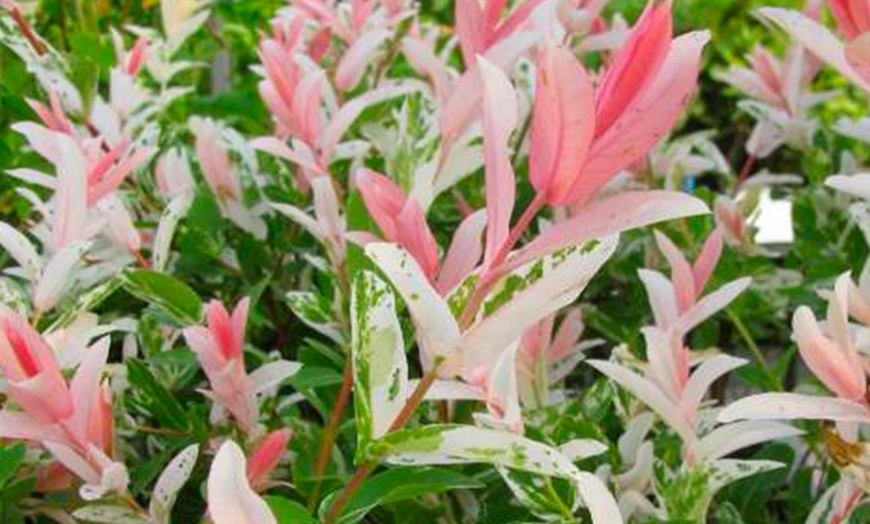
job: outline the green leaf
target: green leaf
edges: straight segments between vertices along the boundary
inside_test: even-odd
[[[396,468],[374,476],[364,483],[351,501],[338,521],[339,524],[349,524],[359,522],[374,508],[386,504],[412,498],[418,498],[428,494],[441,493],[458,489],[475,489],[484,488],[484,484],[474,479],[448,470],[436,468]],[[327,497],[321,507],[321,513],[329,509],[334,497]]]
[[[4,488],[8,482],[18,470],[22,463],[25,455],[25,447],[23,443],[19,443],[6,447],[0,448],[0,489]]]
[[[135,296],[158,307],[183,325],[195,324],[201,321],[203,305],[198,295],[186,284],[168,275],[150,270],[136,270],[124,273],[123,280],[125,289]]]
[[[178,430],[186,430],[190,427],[186,413],[177,399],[169,390],[160,383],[143,362],[131,359],[126,362],[129,382],[141,396],[141,401],[144,407],[164,426]]]
[[[310,516],[305,508],[297,502],[278,496],[266,496],[265,499],[276,518],[279,524],[317,524],[317,520]]]

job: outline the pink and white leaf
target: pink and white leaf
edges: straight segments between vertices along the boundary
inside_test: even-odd
[[[337,66],[335,84],[340,91],[347,91],[356,87],[368,67],[373,61],[373,56],[384,42],[391,36],[392,32],[386,29],[377,29],[365,33],[350,46],[343,56]]]
[[[617,364],[611,362],[598,360],[588,360],[588,364],[621,386],[628,390],[643,403],[654,411],[673,429],[686,441],[690,441],[695,437],[694,429],[684,417],[677,405],[671,401],[659,387],[647,379]]]
[[[516,182],[509,152],[509,139],[518,122],[518,113],[516,95],[513,86],[505,75],[495,66],[482,57],[478,57],[477,67],[482,80],[483,90],[483,124],[485,168],[486,178],[485,183],[487,208],[487,229],[484,261],[485,267],[491,264],[508,238],[516,194]]]
[[[856,174],[854,175],[837,175],[829,177],[825,180],[825,185],[837,190],[866,200],[870,200],[870,174]]]
[[[726,355],[722,353],[704,361],[694,370],[684,388],[680,398],[680,407],[689,418],[695,419],[700,404],[715,381],[731,371],[746,364],[746,360]]]
[[[252,393],[258,395],[279,387],[281,383],[295,375],[302,367],[301,363],[285,360],[276,360],[262,365],[249,375],[248,379],[252,389]]]
[[[846,399],[816,396],[793,393],[764,393],[741,399],[729,405],[719,413],[717,419],[721,424],[743,419],[752,420],[793,420],[797,419],[814,420],[826,420],[848,422],[870,423],[870,408],[866,404]]]
[[[487,223],[487,215],[485,210],[479,210],[465,218],[458,227],[442,263],[436,282],[436,288],[442,295],[446,295],[477,267],[483,254],[482,236]]]
[[[749,287],[752,282],[751,277],[744,277],[724,285],[715,291],[703,297],[693,306],[681,316],[678,323],[680,330],[685,334],[701,323],[727,307],[741,294]]]
[[[555,224],[543,232],[509,259],[508,267],[515,268],[542,257],[561,248],[582,243],[588,240],[607,236],[665,221],[710,213],[704,202],[683,193],[664,191],[644,191],[642,192],[627,192],[590,203],[580,209],[569,219]]]
[[[212,464],[207,483],[207,497],[209,516],[215,524],[277,524],[277,520],[264,500],[255,493],[248,482],[246,472],[246,460],[243,452],[236,442],[228,440],[220,448]]]
[[[823,25],[815,20],[797,11],[779,8],[768,7],[758,10],[764,17],[774,22],[787,32],[797,42],[834,69],[848,80],[866,91],[870,91],[870,82],[854,68],[847,58],[843,43],[839,41],[835,35]]]
[[[621,117],[593,142],[583,174],[583,184],[578,184],[567,200],[573,203],[585,203],[617,173],[639,159],[669,132],[688,104],[697,84],[701,54],[710,37],[709,32],[695,32],[680,36],[672,42],[670,51],[655,80],[645,91],[626,108]]]
[[[532,184],[538,192],[547,194],[549,202],[561,202],[570,191],[581,173],[595,131],[595,112],[592,82],[571,51],[550,44],[539,55],[537,83],[530,135],[529,177]]]
[[[656,325],[662,328],[669,328],[676,325],[679,314],[679,310],[676,293],[673,284],[662,274],[656,271],[644,269],[639,269],[638,272],[639,277],[645,288],[654,317]]]
[[[684,311],[693,305],[698,292],[695,286],[695,281],[692,267],[679,249],[669,238],[659,231],[656,231],[654,236],[657,245],[659,249],[666,258],[671,269],[671,279],[675,291],[678,307],[680,311]]]
[[[717,460],[742,449],[773,440],[784,439],[801,435],[802,431],[790,425],[772,421],[749,420],[736,422],[718,427],[699,440],[696,449],[696,459],[701,462]]]
[[[355,98],[343,106],[330,120],[328,124],[321,134],[318,143],[322,152],[322,156],[327,160],[331,159],[340,141],[349,129],[366,109],[383,102],[419,91],[421,86],[412,82],[405,82],[400,85],[390,85],[373,90]]]
[[[34,305],[38,311],[48,311],[54,307],[73,283],[73,276],[76,269],[83,256],[90,248],[90,242],[74,242],[67,245],[49,259],[43,269],[41,277],[34,287],[33,295]]]
[[[26,276],[32,281],[37,280],[40,274],[42,265],[42,260],[31,241],[22,233],[5,222],[0,222],[0,244],[14,261],[23,269]]]

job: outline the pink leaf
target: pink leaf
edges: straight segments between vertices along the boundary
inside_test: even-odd
[[[469,69],[475,64],[475,57],[487,50],[489,34],[489,27],[480,6],[479,0],[457,0],[455,5],[456,33],[462,52],[464,62]]]
[[[515,268],[561,248],[582,243],[586,241],[673,219],[710,213],[703,201],[682,193],[665,191],[643,191],[622,193],[589,204],[583,207],[568,220],[554,224],[533,241],[508,260],[508,267]]]
[[[717,227],[704,243],[701,252],[696,260],[692,269],[695,285],[694,285],[696,294],[700,295],[703,291],[717,264],[721,256],[723,245],[724,233],[721,228]]]
[[[235,442],[228,440],[220,448],[212,464],[207,483],[207,495],[209,514],[214,524],[275,524],[277,521],[265,501],[254,492],[247,479],[245,458],[241,449]]]
[[[594,140],[589,155],[581,180],[567,200],[573,203],[584,203],[618,172],[638,160],[668,134],[688,104],[697,84],[701,53],[709,38],[709,32],[694,32],[679,37],[673,41],[666,59],[654,81],[619,114],[619,118]],[[596,123],[599,130],[603,124],[599,119]]]
[[[745,277],[724,285],[715,291],[699,300],[696,304],[681,316],[679,325],[682,332],[686,333],[701,323],[727,307],[742,293],[748,288],[752,281],[750,277]]]
[[[806,306],[802,306],[794,313],[792,325],[796,341],[802,358],[813,373],[820,380],[833,392],[841,397],[857,401],[863,400],[866,396],[866,376],[858,356],[854,353],[854,349],[840,347],[830,339],[824,336],[812,312]]]
[[[671,268],[671,277],[676,295],[678,306],[680,311],[685,311],[694,304],[697,293],[692,267],[679,249],[669,238],[659,231],[655,231],[655,237],[656,243],[659,249],[667,260]]]
[[[758,10],[762,15],[776,23],[792,36],[795,40],[820,59],[836,70],[848,80],[866,91],[870,91],[870,83],[854,69],[847,59],[843,44],[824,26],[818,22],[796,11],[778,8],[765,8]]]
[[[596,134],[597,138],[606,132],[626,111],[634,100],[643,94],[656,78],[663,66],[671,44],[672,32],[671,6],[672,0],[661,2],[650,2],[612,63],[608,68],[597,91],[596,115],[598,128]]]
[[[508,238],[516,191],[514,173],[509,153],[508,141],[517,124],[517,103],[514,88],[506,76],[496,67],[483,58],[479,56],[478,65],[483,85],[483,112],[484,150],[486,171],[487,233],[484,261],[487,265],[492,262]]]
[[[480,210],[465,218],[457,229],[443,262],[436,284],[437,289],[443,296],[461,282],[463,278],[472,272],[479,262],[483,253],[481,238],[486,225],[487,216],[485,210]]]
[[[380,29],[364,33],[346,52],[338,65],[335,78],[336,86],[340,91],[347,91],[356,87],[368,67],[372,62],[373,55],[378,49],[392,34],[388,29]]]
[[[645,378],[621,366],[611,362],[598,360],[591,360],[587,363],[609,378],[614,382],[625,388],[655,412],[687,442],[694,438],[694,428],[689,425],[676,405],[668,399],[667,395],[653,383]]]
[[[595,122],[592,84],[584,69],[569,50],[550,44],[539,54],[537,83],[530,137],[530,181],[539,193],[546,193],[550,203],[560,203],[569,192],[580,175],[595,129]]]

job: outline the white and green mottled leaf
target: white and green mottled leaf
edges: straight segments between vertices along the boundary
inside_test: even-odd
[[[521,268],[504,279],[484,303],[482,309],[483,318],[463,335],[462,348],[464,372],[470,373],[481,366],[487,366],[497,359],[501,352],[522,336],[532,325],[576,300],[590,281],[614,252],[618,244],[619,236],[613,236],[597,241],[591,241],[581,246],[565,248]]]
[[[377,443],[377,451],[390,463],[401,465],[438,465],[484,463],[503,468],[522,471],[532,474],[569,479],[575,485],[595,524],[619,524],[623,522],[616,502],[601,480],[589,473],[581,471],[566,457],[555,448],[513,433],[469,426],[443,425],[433,425],[390,434]]]
[[[546,522],[565,522],[566,512],[572,515],[576,507],[576,501],[573,492],[570,502],[562,500],[557,492],[553,487],[551,478],[513,469],[498,467],[498,471],[509,488],[518,501],[535,516]]]
[[[302,291],[293,291],[286,294],[285,298],[290,308],[299,319],[309,327],[340,344],[344,343],[344,336],[327,301],[320,296],[312,292]]]
[[[389,435],[382,440],[387,462],[400,465],[438,465],[484,463],[516,469],[544,475],[571,478],[578,471],[571,461],[554,448],[510,432],[468,426],[446,425],[431,425],[423,428],[407,430]]]
[[[382,243],[373,243],[366,245],[365,252],[389,279],[405,302],[416,328],[418,339],[425,356],[431,361],[438,356],[448,358],[454,355],[459,344],[460,334],[459,326],[448,305],[432,286],[415,260],[409,253],[394,244]],[[449,374],[450,369],[444,372]]]
[[[129,507],[104,504],[86,506],[73,512],[73,517],[82,522],[89,522],[99,524],[150,524],[149,519],[139,514]]]
[[[722,459],[713,462],[710,480],[710,488],[713,495],[725,486],[736,481],[758,474],[778,469],[784,467],[784,464],[775,461],[759,460],[750,460]]]
[[[165,271],[168,262],[172,240],[180,220],[185,216],[193,200],[193,195],[190,193],[182,193],[177,196],[168,204],[161,217],[153,243],[152,256],[152,262],[153,268],[157,271]]]
[[[372,272],[364,271],[354,280],[351,304],[352,341],[351,348],[353,361],[355,410],[357,417],[357,429],[360,441],[360,450],[364,449],[370,440],[375,440],[386,434],[394,420],[405,404],[409,392],[408,377],[408,367],[401,328],[396,314],[395,301],[390,287]]]

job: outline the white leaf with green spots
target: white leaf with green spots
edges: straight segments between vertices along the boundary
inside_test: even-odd
[[[580,470],[565,456],[555,448],[513,433],[469,426],[447,425],[432,425],[421,428],[408,430],[387,435],[377,445],[377,451],[383,455],[387,462],[399,465],[442,465],[484,463],[503,468],[518,470],[534,474],[569,479],[577,489],[595,524],[618,524],[623,522],[616,501],[600,479],[594,475]]]
[[[285,297],[288,305],[297,317],[307,326],[340,344],[345,340],[339,325],[326,299],[312,292],[298,291],[287,292]]]
[[[573,490],[569,492],[563,489],[564,493],[556,490],[551,478],[513,469],[499,467],[498,469],[503,479],[513,494],[522,505],[541,520],[547,522],[569,522],[576,519],[571,518],[578,505],[578,501]]]
[[[432,363],[438,356],[448,358],[454,355],[459,344],[460,332],[458,324],[445,300],[434,289],[413,257],[408,252],[393,244],[383,243],[372,243],[365,246],[366,253],[377,266],[389,279],[403,299],[409,311],[415,326],[423,355],[424,365]],[[452,376],[448,363],[442,366],[442,376]]]
[[[126,506],[102,504],[88,506],[78,509],[73,512],[72,516],[79,521],[102,524],[152,524],[149,519]]]
[[[197,462],[199,451],[198,445],[194,444],[187,447],[174,457],[160,475],[154,488],[149,507],[152,521],[162,524],[170,523],[171,512],[179,492],[187,482]]]
[[[544,318],[575,301],[591,280],[615,251],[620,237],[617,235],[560,250],[526,266],[505,277],[484,303],[482,310],[483,318],[464,334],[461,347],[465,373],[471,373],[481,366],[487,366],[494,362],[502,351],[516,341],[532,326]]]
[[[186,214],[192,203],[193,197],[192,193],[187,192],[174,197],[172,201],[168,204],[161,217],[153,243],[152,254],[152,266],[157,271],[165,271],[169,260],[172,241],[179,223]]]
[[[758,474],[778,469],[784,467],[784,464],[778,462],[765,460],[753,460],[721,459],[713,462],[711,470],[710,487],[712,494],[714,494],[727,485],[736,481]]]
[[[401,328],[396,314],[395,301],[390,287],[372,272],[364,271],[354,279],[351,306],[352,338],[351,348],[353,363],[355,402],[360,450],[364,450],[369,442],[385,435],[398,414],[404,406],[409,392],[408,377],[408,367]]]

